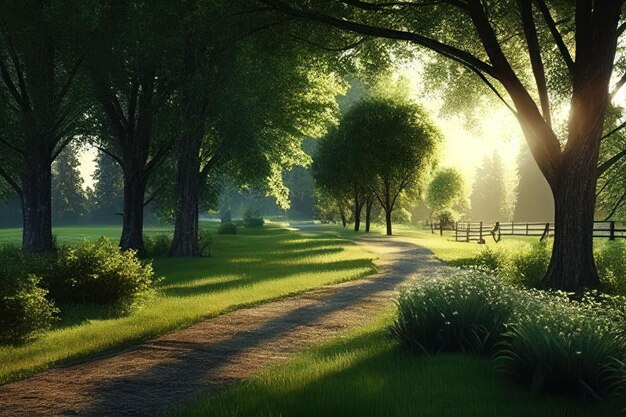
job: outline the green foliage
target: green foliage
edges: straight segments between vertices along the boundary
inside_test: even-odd
[[[626,368],[623,364],[626,354],[626,344],[624,298],[603,296],[596,293],[585,294],[579,302],[566,293],[528,290],[506,284],[496,276],[474,271],[466,271],[425,280],[419,280],[402,292],[396,302],[399,309],[391,330],[399,343],[417,353],[436,353],[448,351],[471,353],[493,353],[499,369],[535,393],[555,393],[598,399],[610,397],[626,389]]]
[[[223,223],[219,226],[218,233],[219,234],[237,234],[237,225],[233,223],[227,222],[229,223]]]
[[[606,290],[616,294],[626,295],[626,243],[619,241],[610,241],[601,249],[595,252],[595,256],[596,264],[602,283]]]
[[[491,353],[505,330],[505,324],[511,313],[511,305],[507,296],[508,290],[496,277],[477,272],[466,271],[457,273],[450,278],[449,273],[433,278],[417,280],[412,286],[402,292],[397,299],[398,314],[392,327],[393,334],[402,345],[414,352],[421,353],[460,352],[483,354]]]
[[[169,249],[171,245],[172,239],[171,235],[167,234],[144,234],[144,243],[145,255],[149,257],[161,257],[167,255]]]
[[[24,254],[17,248],[7,246],[0,248],[0,293],[0,344],[9,343],[20,343],[32,340],[45,331],[49,329],[58,311],[46,297],[47,291],[41,287],[39,277],[27,272],[25,267],[28,263]]]
[[[458,216],[457,212],[461,211],[464,207],[464,182],[462,174],[457,170],[453,168],[447,168],[438,171],[429,184],[426,191],[425,201],[431,211],[433,216],[439,221],[454,222],[454,219]]]
[[[534,290],[526,292],[519,291],[514,300],[516,304],[515,312],[507,326],[506,337],[496,356],[499,369],[513,377],[534,392],[547,392],[571,395],[577,398],[589,398],[600,399],[623,391],[626,386],[623,367],[617,359],[623,359],[626,352],[626,340],[624,334],[607,311],[611,309],[608,303],[585,298],[582,302],[572,300],[565,293],[548,293]]]
[[[501,269],[504,278],[512,283],[521,285],[527,288],[538,288],[542,286],[542,280],[547,270],[550,261],[551,253],[551,248],[547,243],[541,242],[527,246],[523,249],[509,252]]]
[[[515,204],[515,200],[510,185],[505,182],[506,177],[503,164],[502,159],[499,153],[495,153],[491,156],[486,156],[481,165],[477,168],[472,193],[470,197],[472,217],[474,220],[487,222],[498,221],[506,221],[511,218]]]
[[[136,307],[149,296],[153,294],[154,286],[159,280],[155,277],[151,264],[139,260],[134,251],[122,251],[111,239],[103,237],[96,241],[85,241],[75,246],[60,248],[56,263],[45,271],[43,278],[44,282],[50,291],[50,297],[58,303],[79,303],[107,305],[113,314],[126,314]]]
[[[62,151],[52,165],[52,219],[54,224],[76,224],[85,223],[87,216],[87,197],[82,188],[83,180],[80,175],[78,155],[79,147],[73,144],[69,144]]]
[[[243,223],[245,227],[255,228],[259,228],[263,226],[265,222],[259,211],[252,208],[248,208],[244,213],[243,218]]]

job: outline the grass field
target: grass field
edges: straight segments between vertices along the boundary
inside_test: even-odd
[[[0,347],[0,384],[24,377],[58,362],[108,350],[161,334],[169,330],[188,326],[197,321],[226,311],[312,289],[327,284],[359,278],[374,272],[372,255],[356,247],[352,242],[331,232],[319,235],[303,235],[283,227],[274,226],[256,230],[240,228],[240,235],[218,235],[213,232],[212,257],[192,259],[156,259],[154,265],[156,273],[164,277],[158,296],[141,309],[128,316],[120,318],[108,318],[102,308],[61,306],[63,314],[55,329],[34,342],[26,345]],[[112,228],[77,228],[56,228],[56,233],[60,242],[70,243],[85,238],[98,238],[102,233],[117,238],[120,230]],[[19,231],[11,229],[0,231],[0,241],[7,243],[19,243]],[[214,231],[216,225],[206,225]]]
[[[562,398],[547,398],[535,397],[509,382],[505,377],[494,372],[492,362],[488,359],[449,354],[432,357],[415,357],[399,349],[389,335],[387,328],[391,321],[391,314],[387,314],[372,324],[303,353],[287,363],[271,368],[217,396],[204,398],[171,414],[177,417],[206,416],[222,417],[249,416],[280,416],[284,417],[331,416],[378,416],[497,417],[504,416],[565,417],[592,416],[597,417],[618,415],[619,410],[581,404]]]

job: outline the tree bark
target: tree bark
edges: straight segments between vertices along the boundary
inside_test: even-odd
[[[392,211],[385,208],[386,231],[386,235],[391,236],[392,234],[392,219],[391,214],[392,216]]]
[[[361,216],[362,208],[364,204],[364,200],[363,202],[361,198],[360,199],[358,194],[355,194],[354,215],[355,222],[354,227],[354,231],[357,232],[360,230]]]
[[[36,253],[49,252],[53,250],[51,215],[51,165],[50,158],[45,155],[37,154],[28,156],[27,168],[22,177],[22,193],[23,230],[22,249],[25,253]]]
[[[177,166],[178,173],[177,178],[177,211],[176,215],[174,235],[171,246],[169,250],[169,256],[192,257],[200,255],[198,240],[199,224],[198,220],[199,198],[199,168],[200,170],[199,145],[200,141],[197,138],[185,137],[179,151]]]
[[[143,228],[144,200],[146,184],[140,173],[135,171],[125,170],[124,175],[124,195],[123,224],[120,242],[120,246],[122,250],[134,250],[141,254],[144,252]]]
[[[365,231],[367,234],[370,230],[371,220],[371,213],[373,204],[375,200],[375,198],[373,194],[369,196],[368,197],[366,203],[366,217],[365,221],[366,223],[365,227]]]

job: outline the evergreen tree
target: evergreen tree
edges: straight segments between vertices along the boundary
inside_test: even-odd
[[[497,152],[490,156],[484,156],[483,164],[478,167],[474,181],[473,190],[470,198],[471,202],[471,210],[473,219],[487,222],[498,221],[505,221],[510,220],[511,215],[510,204],[510,197],[505,180],[505,173],[501,157]]]
[[[121,223],[121,218],[120,214],[123,206],[123,179],[121,169],[117,163],[109,156],[104,153],[100,152],[97,157],[97,167],[93,175],[94,180],[92,221],[97,224],[117,224]]]
[[[77,155],[77,146],[70,144],[62,151],[52,165],[52,218],[53,224],[77,224],[84,221],[87,213],[87,206],[86,195],[82,187],[83,181],[79,171],[79,161]]]

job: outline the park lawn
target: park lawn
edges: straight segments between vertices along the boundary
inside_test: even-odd
[[[116,241],[120,239],[121,226],[67,226],[65,227],[53,227],[53,233],[59,244],[66,244],[70,245],[82,242],[84,239],[95,240],[102,236],[106,236]],[[6,228],[0,230],[0,244],[10,244],[19,246],[21,242],[22,232],[22,228]],[[164,233],[171,233],[171,228],[161,227],[146,227],[143,234],[150,235]]]
[[[155,260],[154,267],[157,274],[164,277],[157,296],[138,311],[122,318],[110,318],[102,308],[85,306],[61,306],[62,313],[61,320],[54,329],[35,341],[25,345],[0,347],[0,384],[25,377],[59,362],[109,350],[150,338],[171,330],[186,327],[202,319],[241,307],[255,304],[326,285],[359,278],[375,272],[372,260],[373,255],[356,246],[349,240],[332,233],[320,235],[303,235],[283,227],[268,227],[255,230],[240,228],[238,235],[213,235],[211,257],[188,259],[163,258]],[[59,232],[59,240],[63,242],[78,236],[82,232],[73,229],[70,238]],[[97,237],[98,228],[89,228],[90,238]]]
[[[393,317],[389,311],[377,321],[300,354],[287,362],[270,368],[218,395],[205,397],[191,404],[185,405],[171,413],[171,417],[211,416],[217,417],[258,416],[304,417],[309,416],[371,416],[420,417],[505,416],[564,417],[591,416],[598,417],[619,415],[618,409],[584,404],[558,397],[545,398],[533,396],[493,370],[493,363],[490,359],[451,354],[428,357],[414,356],[400,349],[392,339],[387,329]]]

